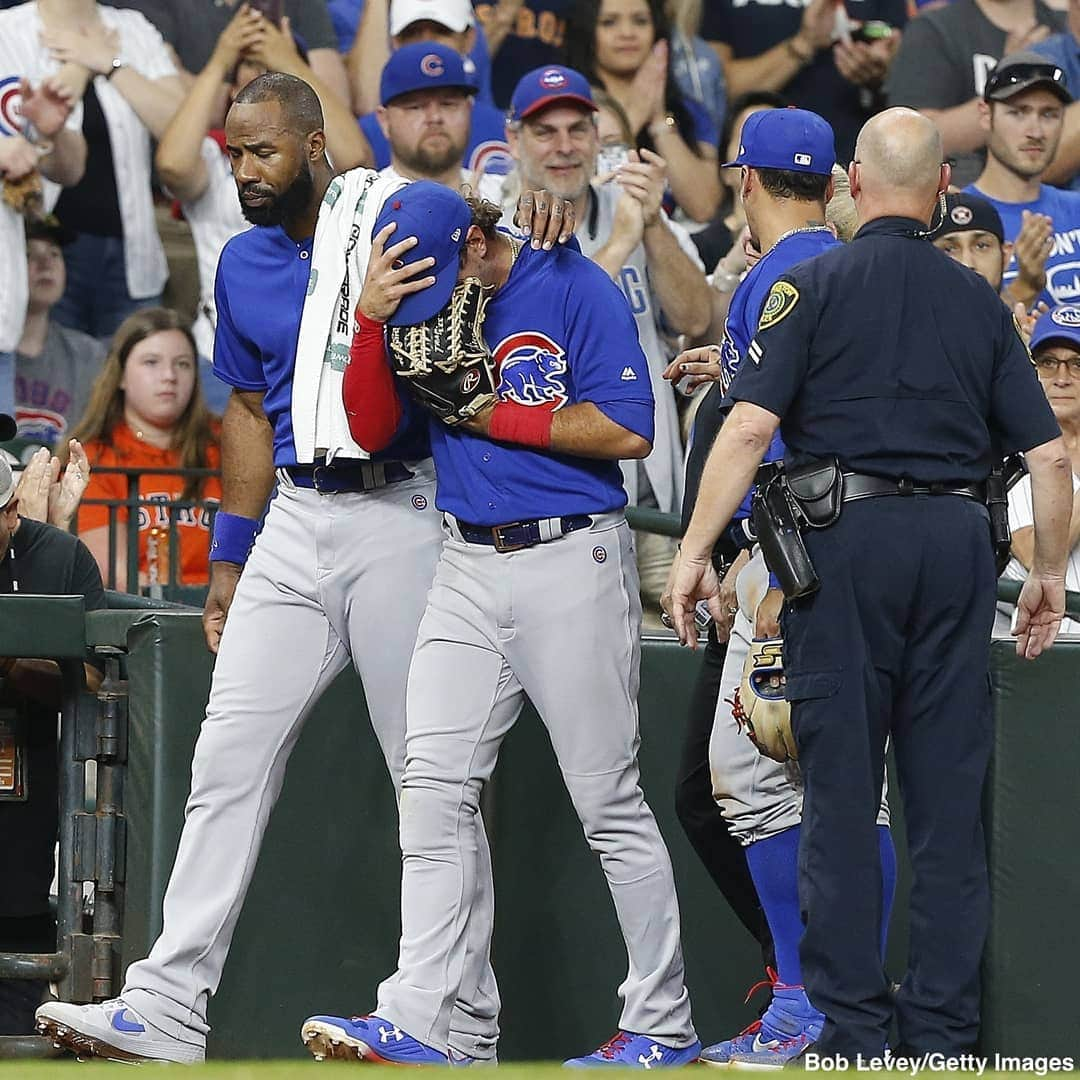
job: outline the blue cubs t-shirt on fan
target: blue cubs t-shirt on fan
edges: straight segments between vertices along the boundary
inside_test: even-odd
[[[997,210],[1002,220],[1006,242],[1015,242],[1022,226],[1023,211],[1045,214],[1051,218],[1053,229],[1053,244],[1046,262],[1046,288],[1038,299],[1050,306],[1080,302],[1080,192],[1062,190],[1045,184],[1041,186],[1039,198],[1031,202],[1019,203],[1006,202],[994,199],[972,183],[963,191],[986,198]],[[1003,283],[1007,285],[1017,277],[1018,269],[1014,255],[1004,273]]]
[[[496,364],[497,390],[500,400],[553,411],[579,402],[590,401],[611,420],[651,441],[653,436],[654,402],[646,360],[639,344],[634,319],[621,291],[596,264],[563,245],[548,253],[524,245],[505,284],[495,293],[485,311],[484,336]],[[604,512],[621,508],[627,503],[619,462],[572,456],[494,442],[431,420],[431,439],[437,479],[436,506],[468,523],[489,526],[539,518]]]

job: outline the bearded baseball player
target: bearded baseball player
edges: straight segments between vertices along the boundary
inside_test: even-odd
[[[759,552],[736,575],[737,604],[723,668],[709,753],[713,792],[731,832],[744,846],[748,864],[774,939],[777,969],[773,975],[772,1000],[763,1016],[738,1035],[702,1050],[701,1062],[714,1066],[779,1067],[799,1056],[819,1037],[825,1017],[809,1003],[803,984],[798,949],[802,928],[797,882],[802,796],[798,765],[766,757],[748,734],[784,757],[783,736],[761,730],[787,703],[776,706],[755,692],[755,686],[768,693],[769,677],[778,685],[782,676],[778,619],[783,596]],[[679,358],[670,374],[716,375],[717,381],[697,413],[694,438],[711,441],[722,420],[721,401],[745,356],[760,322],[770,318],[769,296],[775,281],[793,265],[831,249],[839,243],[825,223],[825,204],[831,196],[834,137],[830,125],[817,115],[802,109],[760,111],[745,120],[738,157],[728,166],[742,168],[741,196],[754,246],[765,254],[739,285],[732,298],[719,349],[695,350]],[[879,816],[884,891],[883,948],[895,880],[895,856],[888,827],[887,805]],[[783,459],[784,447],[777,435],[766,456],[767,461]],[[739,518],[749,518],[749,496],[740,509]]]
[[[626,300],[603,271],[575,251],[535,252],[496,228],[500,208],[420,181],[387,200],[379,221],[421,241],[412,254],[435,258],[435,286],[404,299],[388,319],[391,358],[414,347],[417,361],[400,381],[421,381],[421,369],[438,378],[440,359],[431,352],[447,334],[414,328],[471,289],[486,294],[481,337],[490,350],[490,382],[471,366],[455,388],[431,382],[410,390],[436,413],[430,431],[446,537],[416,644],[408,683],[406,765],[401,794],[402,932],[398,970],[379,987],[374,1014],[358,1017],[312,1016],[301,1036],[314,1055],[399,1064],[446,1064],[453,1016],[467,959],[465,945],[488,912],[476,904],[476,821],[482,788],[494,770],[500,746],[529,695],[550,735],[561,770],[589,844],[600,856],[630,958],[618,1033],[597,1050],[567,1064],[648,1068],[690,1064],[700,1053],[683,978],[679,915],[669,854],[640,788],[637,758],[640,600],[618,460],[647,455],[653,431],[653,401],[647,367]],[[365,425],[356,422],[353,437],[367,445]]]
[[[306,82],[273,72],[255,79],[237,98],[226,119],[226,142],[244,214],[256,227],[233,238],[223,252],[217,275],[215,372],[234,387],[223,421],[223,500],[215,522],[211,587],[203,619],[208,645],[217,655],[207,713],[196,747],[184,827],[164,903],[163,929],[149,956],[129,968],[120,998],[86,1007],[53,1002],[38,1009],[38,1029],[81,1056],[194,1063],[205,1059],[208,1000],[217,988],[269,815],[283,784],[286,763],[306,718],[322,692],[352,659],[362,680],[375,732],[396,790],[400,788],[405,752],[405,688],[408,664],[442,539],[425,420],[408,408],[384,448],[371,456],[350,443],[339,391],[336,411],[322,387],[333,375],[328,327],[343,321],[351,335],[351,305],[341,273],[320,275],[331,287],[328,312],[307,341],[308,304],[322,288],[312,267],[326,234],[324,272],[346,248],[333,242],[332,224],[348,237],[354,216],[346,194],[356,190],[355,214],[363,219],[365,198],[379,190],[376,174],[358,169],[336,178],[326,157],[320,100]],[[488,940],[482,936],[461,943],[476,975],[460,983],[461,1002],[450,1002],[447,1040],[465,1060],[494,1058],[499,1002],[487,958]],[[431,284],[427,260],[394,268],[413,242],[406,239],[363,258],[359,310],[373,291],[401,297]],[[478,862],[477,906],[491,905],[486,841],[479,815],[468,822]],[[258,524],[276,480],[276,493],[260,534]],[[538,226],[535,242],[555,240]]]

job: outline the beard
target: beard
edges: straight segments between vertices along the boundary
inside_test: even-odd
[[[256,226],[274,226],[281,225],[311,207],[315,191],[314,178],[309,164],[305,161],[292,182],[280,195],[271,198],[269,202],[258,206],[249,206],[240,198],[241,212],[245,219]],[[239,195],[270,195],[271,193],[256,183],[252,183],[240,190]]]
[[[423,177],[439,176],[456,165],[460,167],[463,161],[465,147],[450,140],[438,149],[429,149],[422,144],[414,149],[404,150],[400,147],[393,147],[394,155],[406,169]]]

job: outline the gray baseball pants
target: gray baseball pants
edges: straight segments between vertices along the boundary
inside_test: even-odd
[[[567,788],[589,844],[600,857],[627,948],[630,968],[618,991],[624,1002],[619,1027],[680,1048],[695,1041],[681,953],[679,912],[669,854],[640,787],[637,759],[640,602],[631,533],[621,512],[595,516],[592,527],[511,554],[463,541],[451,518],[408,679],[408,728],[400,813],[403,864],[400,968],[379,987],[377,1013],[424,1043],[446,1051],[460,987],[476,979],[477,952],[469,944],[491,931],[491,907],[478,901],[477,876],[483,865],[476,824],[481,789],[494,770],[500,745],[528,696],[547,728]]]
[[[732,835],[745,846],[801,824],[803,795],[800,771],[796,762],[779,763],[761,754],[734,717],[733,704],[754,635],[753,618],[757,600],[767,586],[767,573],[760,552],[739,574],[736,584],[740,602],[730,635],[721,678],[713,729],[709,746],[709,761],[714,795]],[[886,780],[878,817],[878,825],[890,824]]]
[[[165,899],[163,929],[148,958],[130,966],[122,995],[126,1002],[169,1035],[197,1044],[206,1041],[208,998],[216,991],[272,808],[280,792],[289,755],[314,704],[351,658],[362,680],[373,726],[396,791],[400,790],[405,754],[405,692],[409,663],[442,539],[430,462],[425,462],[411,479],[367,492],[326,495],[293,486],[283,474],[262,532],[239,581],[217,657],[207,711],[195,749],[185,822]],[[473,981],[460,983],[467,1000],[449,1007],[453,1046],[469,1056],[491,1057],[497,1036],[498,994],[488,959],[489,937],[480,931],[462,947],[472,958]],[[476,860],[474,904],[490,919],[493,908],[489,855],[482,820],[471,817],[469,843]]]

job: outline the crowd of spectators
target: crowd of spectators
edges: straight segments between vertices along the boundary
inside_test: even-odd
[[[885,105],[910,105],[934,119],[942,131],[956,186],[989,199],[1001,223],[997,257],[964,234],[950,236],[946,249],[958,257],[1000,261],[1002,297],[1028,317],[1080,300],[1080,121],[1080,0],[913,0],[806,0],[802,5],[742,0],[300,0],[247,5],[238,0],[116,0],[0,0],[0,237],[9,256],[0,268],[0,410],[15,413],[25,459],[40,445],[64,461],[74,432],[96,467],[183,468],[217,463],[216,426],[230,391],[213,374],[214,274],[225,241],[245,227],[223,138],[223,115],[239,90],[264,70],[283,70],[309,81],[323,102],[329,158],[340,171],[360,165],[475,189],[509,208],[524,186],[548,188],[575,201],[582,247],[620,285],[637,321],[657,395],[657,440],[652,456],[623,469],[632,502],[671,512],[681,499],[683,450],[699,395],[679,391],[661,377],[681,347],[718,341],[731,295],[755,256],[739,200],[739,172],[720,167],[737,155],[742,124],[754,111],[793,104],[819,112],[834,126],[839,161],[850,156],[860,124]],[[143,585],[154,572],[146,553],[150,531],[169,518],[164,503],[180,499],[180,582],[206,582],[207,529],[217,484],[179,475],[140,482],[140,494],[163,505],[140,515]],[[109,562],[108,529],[125,521],[123,475],[98,473],[77,522],[109,583],[124,583],[123,543]],[[639,546],[646,598],[658,591],[669,545],[642,536]],[[156,357],[154,379],[142,377],[146,352]],[[526,72],[548,82],[522,90]]]

